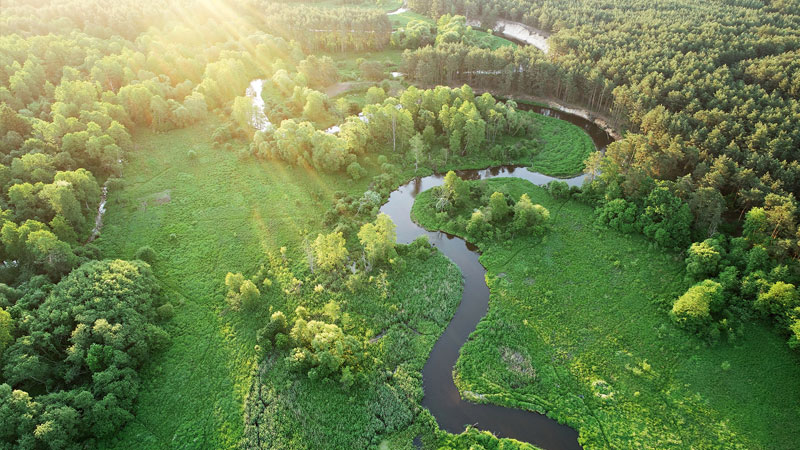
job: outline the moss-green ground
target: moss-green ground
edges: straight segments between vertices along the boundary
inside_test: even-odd
[[[747,327],[745,337],[733,343],[709,346],[670,323],[665,305],[685,290],[683,265],[679,256],[653,247],[641,237],[594,228],[592,208],[573,202],[556,201],[544,190],[520,179],[489,180],[490,189],[509,193],[516,199],[524,192],[551,211],[553,228],[541,242],[525,236],[480,246],[491,294],[489,311],[463,349],[455,370],[459,390],[481,394],[487,402],[542,411],[577,428],[586,448],[796,448],[800,425],[800,358],[786,347],[784,340],[767,327],[756,323]],[[425,227],[463,235],[463,231],[433,214],[430,191],[418,195],[413,214]],[[466,215],[475,205],[468,205],[461,214]]]

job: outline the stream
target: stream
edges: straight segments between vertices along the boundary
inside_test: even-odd
[[[479,254],[476,247],[460,238],[446,233],[426,230],[411,220],[410,212],[417,194],[443,183],[444,175],[438,174],[412,180],[392,192],[380,211],[390,216],[396,225],[398,242],[406,244],[423,235],[428,237],[429,242],[460,267],[464,281],[462,299],[451,321],[436,343],[423,369],[423,406],[429,409],[442,429],[456,434],[464,431],[466,425],[473,425],[480,429],[489,431],[499,437],[507,437],[530,443],[548,450],[580,449],[577,431],[539,413],[487,404],[477,404],[462,400],[453,378],[453,370],[461,348],[478,323],[488,311],[489,291],[485,281],[486,271],[479,261]],[[522,178],[540,186],[557,179],[517,166],[502,166],[489,169],[458,171],[460,178],[473,180],[508,177]],[[600,152],[613,140],[607,133],[586,119],[547,108],[519,105],[525,108],[574,123],[587,131]],[[568,179],[559,179],[573,186],[581,186],[586,175],[582,174]]]
[[[475,246],[458,237],[446,233],[426,230],[411,220],[410,212],[417,194],[443,183],[444,174],[437,174],[412,180],[392,192],[380,211],[390,216],[396,226],[398,243],[408,244],[420,236],[427,236],[430,242],[460,268],[464,282],[462,299],[452,319],[435,344],[422,372],[424,395],[422,403],[434,416],[440,428],[455,434],[462,433],[467,425],[473,425],[479,429],[491,432],[497,436],[517,439],[550,450],[567,450],[580,449],[577,431],[540,413],[488,404],[476,404],[462,399],[453,379],[453,371],[461,348],[488,310],[490,293],[485,281],[486,270],[479,262],[479,254]],[[568,179],[559,179],[531,171],[521,166],[501,166],[479,170],[467,170],[457,172],[461,178],[473,180],[507,177],[523,178],[537,185],[544,185],[553,180],[561,180],[572,186],[580,186],[587,175],[582,174]],[[606,146],[614,140],[608,132],[586,117],[552,108],[519,103],[518,108],[567,121],[580,127],[590,135],[598,151],[604,151]],[[546,37],[521,24],[513,23],[498,23],[507,35],[513,34],[523,44],[535,45],[547,53]],[[269,125],[261,95],[263,80],[253,80],[245,94],[253,99],[254,113],[252,123],[255,128],[263,130]],[[338,133],[338,126],[324,130],[329,133]],[[405,12],[403,7],[394,13]]]

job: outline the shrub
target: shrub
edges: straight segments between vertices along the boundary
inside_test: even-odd
[[[251,280],[245,280],[241,285],[239,294],[240,298],[240,302],[243,308],[250,311],[254,310],[258,306],[258,302],[261,294],[259,290]]]
[[[135,254],[134,259],[136,259],[147,262],[147,263],[152,264],[156,261],[157,257],[156,253],[151,247],[147,246],[143,246],[138,249]]]
[[[354,180],[358,180],[362,178],[366,175],[366,170],[357,162],[353,162],[347,166],[347,172],[350,177]]]
[[[157,314],[161,321],[172,319],[175,313],[173,305],[170,303],[165,303],[165,304],[157,308]]]
[[[633,233],[636,229],[635,225],[638,214],[638,209],[636,205],[623,199],[614,199],[597,208],[597,222],[610,228],[625,233]]]

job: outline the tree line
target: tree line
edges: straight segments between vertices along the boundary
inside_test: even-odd
[[[297,40],[308,51],[335,51],[339,52],[350,51],[380,50],[389,45],[392,27],[385,13],[378,11],[350,7],[326,8],[304,5],[275,3],[268,1],[256,0],[254,5],[269,32],[289,40]]]
[[[795,31],[800,23],[800,9],[795,2],[702,4],[679,2],[680,8],[637,1],[611,2],[603,0],[564,4],[550,1],[534,3],[523,0],[465,1],[416,0],[409,3],[416,11],[436,17],[446,14],[461,14],[491,27],[498,18],[516,21],[551,32],[549,55],[531,53],[526,60],[503,48],[491,53],[476,48],[435,46],[409,51],[405,58],[410,77],[434,83],[464,82],[463,77],[472,76],[477,84],[509,92],[539,95],[581,104],[612,118],[628,130],[623,139],[610,145],[604,155],[596,154],[588,163],[588,171],[595,175],[590,188],[602,222],[641,232],[669,247],[689,251],[689,244],[722,235],[729,240],[745,233],[748,214],[756,210],[769,230],[763,239],[746,239],[748,251],[766,251],[770,263],[761,269],[769,281],[754,291],[741,292],[753,314],[771,317],[795,341],[800,315],[796,293],[787,294],[768,314],[755,306],[759,295],[768,293],[774,283],[800,284],[797,196],[800,192],[800,164],[796,150],[800,145],[800,117],[793,65],[800,41]],[[743,286],[748,273],[745,266],[738,266],[736,286]],[[513,82],[529,75],[532,67],[539,72],[528,85]],[[631,219],[651,211],[662,217]]]

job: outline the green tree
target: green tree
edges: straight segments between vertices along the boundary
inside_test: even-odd
[[[12,318],[8,311],[4,309],[0,308],[0,357],[2,357],[3,352],[13,341],[12,332],[14,331]]]
[[[496,224],[502,222],[507,219],[511,210],[504,194],[500,192],[494,192],[490,197],[488,207],[491,222]]]
[[[334,232],[327,234],[319,234],[311,245],[314,257],[314,263],[311,268],[313,273],[315,266],[327,272],[335,272],[343,269],[348,257],[348,252],[345,246],[345,240],[341,232]]]
[[[716,276],[721,269],[720,265],[723,258],[723,250],[716,240],[708,239],[699,243],[694,243],[689,247],[687,259],[685,259],[686,265],[687,276],[696,281]]]
[[[358,233],[358,237],[364,248],[366,256],[370,263],[386,262],[397,256],[395,251],[396,235],[395,230],[396,226],[388,215],[380,213],[374,223],[367,223],[363,225]]]
[[[674,302],[672,310],[672,317],[678,324],[688,329],[696,332],[700,334],[707,334],[712,321],[712,311],[719,308],[719,304],[723,301],[723,291],[722,287],[718,282],[711,280],[706,280],[693,286],[685,293]]]
[[[241,305],[245,310],[252,311],[256,309],[259,304],[259,300],[261,294],[259,290],[251,280],[246,280],[241,284],[239,293]]]

